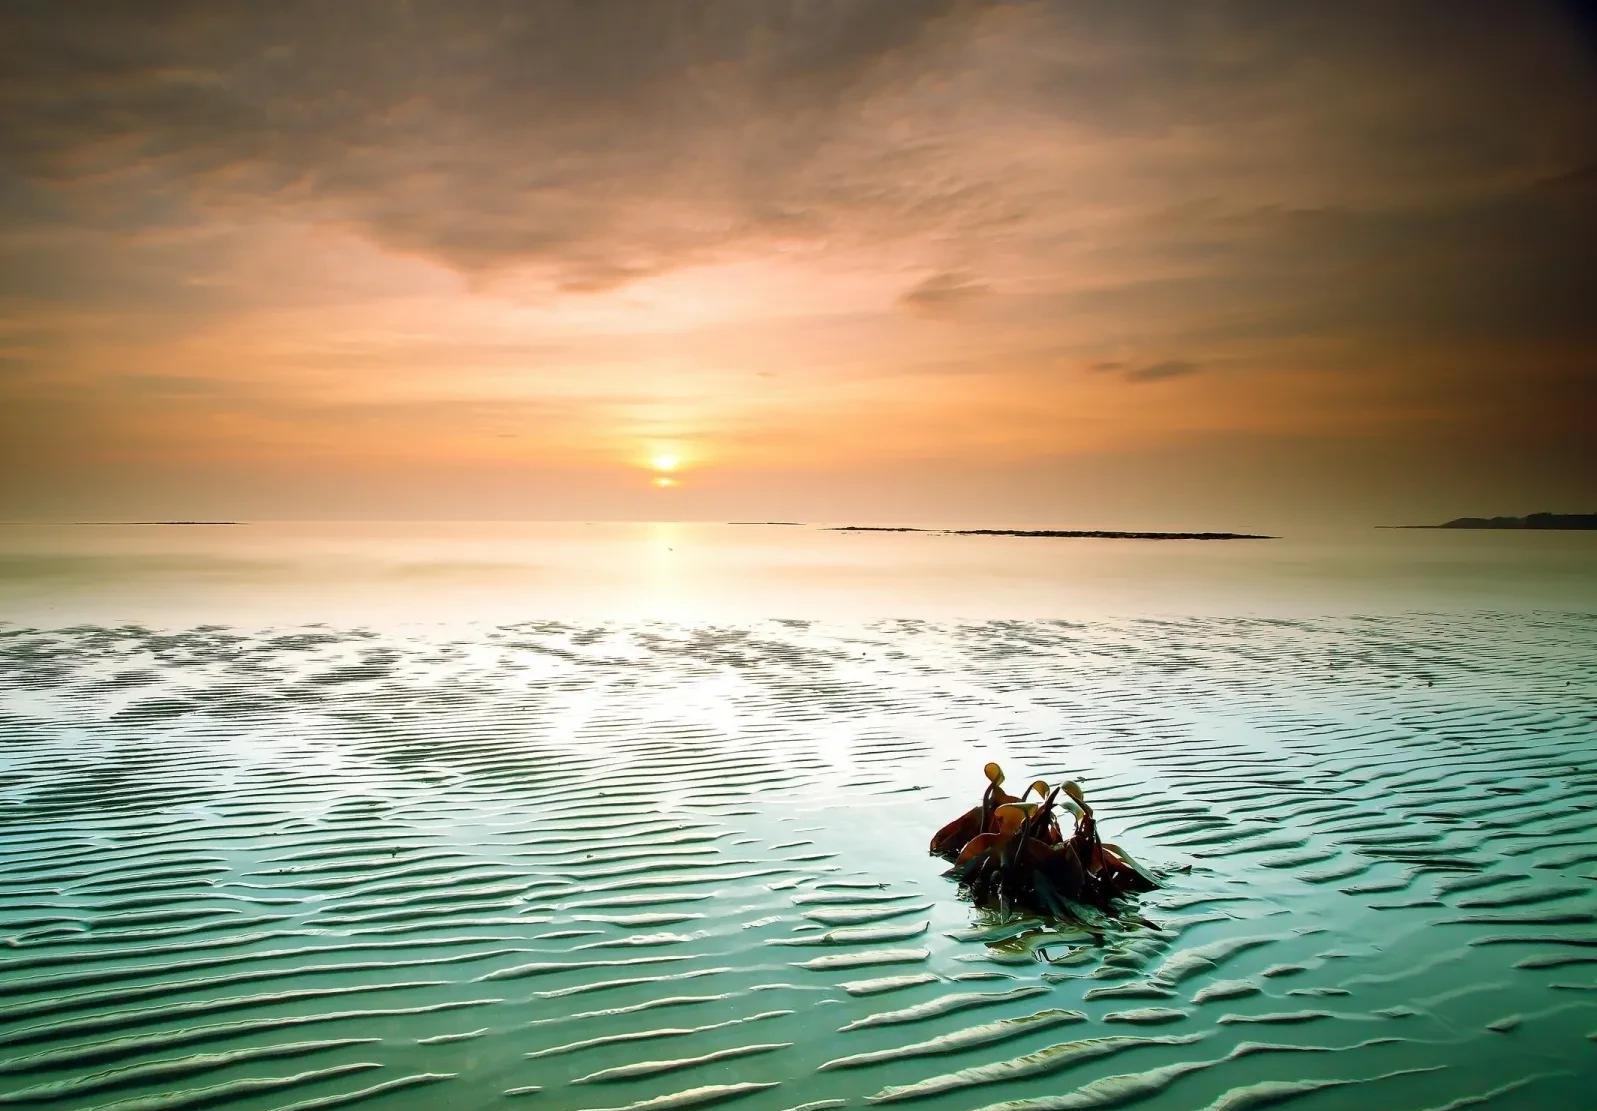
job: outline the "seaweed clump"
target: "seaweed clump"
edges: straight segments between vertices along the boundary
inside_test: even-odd
[[[1060,918],[1083,919],[1082,907],[1111,910],[1116,899],[1159,887],[1157,880],[1120,847],[1100,840],[1094,815],[1079,784],[1068,780],[1050,789],[1042,779],[1031,783],[1018,799],[1003,791],[1004,774],[997,763],[988,763],[983,770],[988,781],[981,803],[944,826],[931,840],[930,852],[954,863],[946,874],[957,880],[978,906],[1023,911]],[[1074,815],[1074,823],[1068,837],[1062,832],[1057,817],[1060,807]]]

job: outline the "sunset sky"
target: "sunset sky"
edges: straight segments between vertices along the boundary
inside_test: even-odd
[[[0,518],[683,518],[1223,528],[1314,519],[1369,524],[1597,506],[1597,33],[1579,7],[1525,3],[1364,4],[694,3],[12,3],[0,21]]]

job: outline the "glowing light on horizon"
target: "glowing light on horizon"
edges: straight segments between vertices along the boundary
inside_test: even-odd
[[[681,461],[679,455],[669,452],[663,452],[652,456],[651,465],[655,471],[669,472],[677,469]]]
[[[657,487],[662,489],[675,487],[679,482],[675,479],[664,475],[656,477],[652,483]]]

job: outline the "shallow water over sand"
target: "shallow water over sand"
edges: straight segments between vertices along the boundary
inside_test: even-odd
[[[379,630],[355,625],[150,628],[101,622],[40,632],[15,619],[0,635],[0,1105],[60,1107],[663,1108],[733,1101],[749,1111],[885,1101],[950,1111],[1020,1100],[1020,1107],[1467,1107],[1583,1106],[1597,1071],[1593,869],[1597,866],[1597,621],[1589,613],[1452,613],[1044,621],[558,621]],[[1108,836],[1168,875],[1168,887],[1142,901],[1146,924],[1001,922],[962,903],[923,848],[932,828],[975,800],[983,760],[1000,759],[1014,780],[1070,774],[1084,782]]]

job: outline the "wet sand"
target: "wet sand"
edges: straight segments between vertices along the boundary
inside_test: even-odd
[[[1485,613],[1332,618],[725,625],[538,623],[468,630],[0,628],[0,1105],[63,1108],[675,1108],[732,1102],[748,1110],[895,1103],[948,1111],[971,1108],[1546,1107],[1583,1105],[1597,1064],[1595,620],[1589,615]],[[1169,878],[1142,906],[1150,924],[1004,921],[963,904],[924,847],[931,830],[976,799],[983,760],[1001,760],[1013,779],[1078,777],[1113,839]]]

